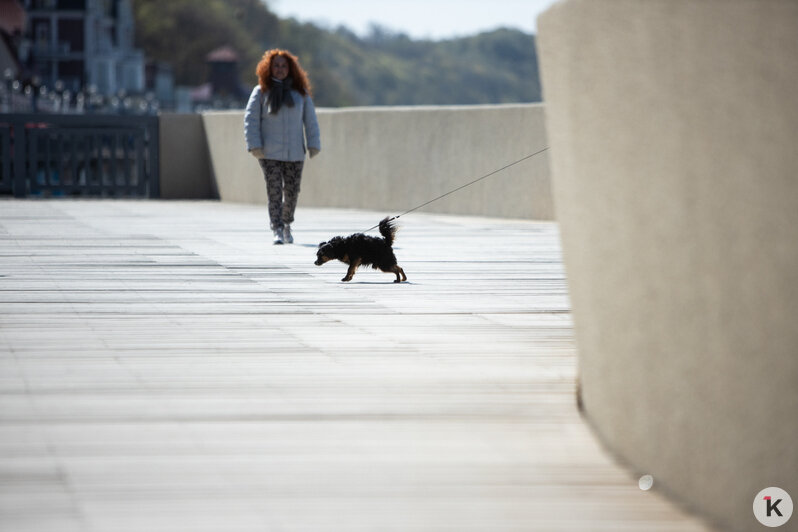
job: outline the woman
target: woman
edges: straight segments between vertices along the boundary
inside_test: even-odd
[[[270,227],[274,234],[274,244],[293,243],[290,225],[293,221],[299,192],[306,147],[312,159],[321,150],[320,133],[311,94],[311,87],[306,74],[299,64],[297,57],[285,50],[274,49],[265,52],[256,69],[258,84],[251,93],[244,116],[245,137],[248,151],[258,159],[266,181],[269,204]]]

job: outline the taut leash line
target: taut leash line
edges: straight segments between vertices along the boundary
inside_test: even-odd
[[[538,151],[500,168],[456,188],[407,211],[393,217],[389,218],[389,221],[395,220],[403,216],[441,199],[451,194],[476,183],[484,179],[533,157],[549,149],[548,146]],[[372,230],[378,227],[380,225],[376,225],[364,231],[364,233]]]

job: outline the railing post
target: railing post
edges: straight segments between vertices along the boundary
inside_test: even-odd
[[[160,172],[159,149],[159,117],[155,116],[147,119],[147,125],[149,140],[149,198],[160,198]]]
[[[24,120],[11,120],[11,132],[14,140],[13,147],[14,173],[12,189],[14,197],[19,198],[25,198],[27,194],[26,172],[27,154],[26,146],[27,138]]]

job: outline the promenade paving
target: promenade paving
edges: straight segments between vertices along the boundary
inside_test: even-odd
[[[339,262],[314,267],[316,244],[333,236],[366,230],[388,213],[299,208],[292,245],[272,246],[264,206],[194,202],[79,200],[4,201],[0,201],[0,529],[12,532],[153,531],[697,531],[709,529],[668,502],[657,490],[640,491],[637,474],[620,467],[596,440],[575,405],[576,358],[570,310],[556,224],[414,213],[400,219],[395,251],[409,282],[394,285],[393,275],[362,268],[350,283],[340,283],[347,267]]]

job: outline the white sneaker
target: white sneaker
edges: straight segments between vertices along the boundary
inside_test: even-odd
[[[293,237],[291,233],[290,225],[286,224],[283,229],[284,241],[289,244],[292,244],[294,241]]]
[[[281,229],[277,229],[273,231],[274,236],[273,243],[276,245],[280,244],[279,245],[283,244],[283,230]]]

